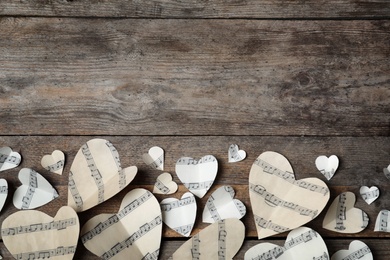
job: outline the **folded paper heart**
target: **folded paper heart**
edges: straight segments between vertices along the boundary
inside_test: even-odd
[[[64,206],[59,209],[55,217],[53,218],[42,212],[35,210],[19,211],[8,216],[3,222],[1,228],[2,239],[5,245],[14,258],[19,259],[45,259],[49,258],[58,259],[72,259],[76,249],[80,229],[78,216],[74,210],[68,206]]]
[[[170,259],[175,260],[190,260],[197,259],[201,260],[220,259],[233,259],[233,258],[240,248],[243,242],[245,235],[245,228],[243,223],[237,219],[225,219],[212,224],[207,227],[194,236],[177,249]]]
[[[122,169],[117,150],[109,141],[102,139],[92,139],[83,145],[77,153],[73,162],[69,173],[68,192],[68,204],[78,212],[84,211],[97,205],[107,200],[116,194],[128,185],[134,178],[137,172],[137,167],[134,166]]]
[[[151,148],[150,148],[147,154],[143,154],[143,161],[149,166],[154,169],[163,170],[164,170],[164,151],[161,147],[155,146]]]
[[[13,150],[9,147],[1,147],[0,150],[0,171],[5,171],[3,170],[11,169],[16,167],[20,164],[21,160],[21,156],[19,153],[12,151]]]
[[[171,174],[167,173],[161,173],[157,178],[153,189],[153,193],[158,194],[172,194],[176,192],[178,188],[177,184],[172,180],[172,178]]]
[[[241,219],[246,213],[246,208],[244,204],[239,200],[234,198],[235,194],[234,189],[230,186],[222,186],[212,193],[208,200],[207,199],[206,205],[203,211],[202,221],[206,223],[213,223],[217,221],[229,218],[234,218]]]
[[[329,259],[329,256],[326,244],[320,235],[315,231],[309,228],[305,227],[301,227],[291,231],[288,235],[284,246],[280,246],[270,243],[261,243],[249,249],[245,254],[244,258],[245,260],[260,259],[267,259],[290,260],[294,259],[305,260],[311,260],[315,259],[320,260],[325,260]]]
[[[332,155],[328,158],[329,157],[323,155],[318,157],[317,158],[315,162],[317,169],[324,175],[327,180],[330,180],[333,176],[335,173],[337,169],[339,164],[339,160],[337,156],[336,155]]]
[[[122,201],[118,214],[101,214],[94,217],[87,221],[80,232],[82,242],[87,249],[96,255],[104,259],[158,259],[161,238],[162,226],[162,217],[159,203],[152,193],[144,189],[138,188],[128,192]]]
[[[65,156],[63,152],[59,150],[54,150],[51,155],[44,155],[42,159],[41,158],[41,163],[42,167],[49,171],[57,174],[62,175],[63,170],[65,161]]]
[[[336,253],[332,255],[331,260],[345,260],[349,259],[354,260],[354,259],[365,260],[373,260],[373,256],[371,251],[369,247],[364,243],[363,242],[358,240],[355,240],[350,243],[349,248],[348,250],[340,250],[336,252]]]
[[[246,157],[246,152],[243,150],[239,150],[238,145],[234,144],[232,144],[229,146],[228,153],[228,162],[238,162],[244,160]]]
[[[18,178],[22,184],[15,192],[13,198],[13,203],[16,208],[21,209],[33,209],[45,205],[59,196],[57,192],[49,182],[37,172],[29,168],[24,168],[19,171]]]
[[[360,194],[367,204],[371,204],[373,202],[378,198],[380,193],[378,187],[374,186],[370,187],[370,188],[366,186],[362,186],[360,189]]]
[[[8,184],[6,180],[4,179],[0,179],[0,211],[1,211],[6,201],[6,199],[8,195]]]
[[[194,225],[196,216],[197,206],[195,198],[193,194],[189,192],[182,195],[180,200],[173,198],[167,198],[161,201],[160,204],[162,214],[163,222],[169,227],[174,230],[178,233],[184,236],[188,237],[190,234]]]
[[[386,232],[390,232],[390,214],[389,210],[381,210],[378,215],[376,219],[376,221],[374,231]]]
[[[218,169],[218,164],[217,160],[214,156],[210,155],[206,155],[198,161],[192,158],[188,157],[183,157],[179,159],[176,163],[176,173],[179,178],[186,188],[190,190],[196,197],[202,198],[207,192],[213,183],[216,177]]]
[[[386,177],[390,180],[390,165],[388,165],[388,167],[383,169],[383,172]]]
[[[330,206],[324,218],[323,222],[322,227],[329,230],[341,233],[357,233],[363,230],[367,227],[369,220],[368,216],[365,212],[360,209],[354,207],[356,199],[354,193],[350,192],[345,192],[337,196]]]
[[[250,171],[249,180],[249,193],[257,231],[259,239],[296,228],[307,223],[317,217],[323,209],[328,201],[330,195],[328,187],[324,182],[317,178],[309,178],[296,180],[291,166],[287,159],[279,153],[269,151],[261,154],[255,161]]]

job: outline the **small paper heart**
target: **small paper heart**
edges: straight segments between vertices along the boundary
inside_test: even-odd
[[[376,219],[376,221],[374,231],[389,232],[390,232],[390,211],[388,210],[381,210],[378,215]]]
[[[208,200],[207,199],[206,205],[204,209],[202,218],[203,222],[208,223],[213,223],[217,221],[229,218],[234,218],[241,219],[246,213],[246,208],[244,204],[239,200],[234,198],[235,194],[234,189],[230,186],[222,186],[212,193]]]
[[[59,150],[54,150],[51,155],[44,155],[42,159],[41,158],[41,163],[42,167],[49,171],[57,174],[62,175],[63,170],[65,161],[65,156],[63,152]]]
[[[367,260],[373,260],[373,256],[370,249],[366,244],[361,241],[357,240],[355,240],[350,243],[349,248],[348,250],[340,250],[336,252],[336,253],[332,255],[331,260],[344,260],[349,259],[354,260],[352,259]]]
[[[388,167],[383,169],[384,174],[390,181],[390,164]]]
[[[164,151],[161,147],[155,146],[151,148],[150,148],[147,154],[143,154],[143,161],[149,166],[154,169],[160,170],[164,170]]]
[[[379,197],[380,193],[378,187],[374,186],[370,187],[370,188],[366,186],[362,186],[360,189],[360,194],[365,201],[366,203],[370,205],[373,202]]]
[[[154,186],[153,193],[158,194],[172,194],[176,192],[178,188],[177,184],[172,180],[172,178],[171,174],[167,173],[161,173],[157,178]]]
[[[21,160],[21,156],[19,153],[12,151],[13,150],[9,147],[1,147],[0,150],[0,171],[5,171],[3,170],[11,169],[16,167],[20,164]]]
[[[336,155],[332,155],[328,158],[329,157],[323,155],[318,157],[317,158],[315,162],[317,169],[324,175],[327,180],[330,180],[333,176],[335,173],[337,169],[339,164],[339,160],[337,156]]]
[[[180,200],[173,198],[167,198],[161,201],[160,204],[163,220],[166,225],[180,234],[187,237],[189,236],[191,232],[195,222],[197,206],[195,198],[193,194],[189,192],[184,193]]]
[[[228,153],[228,162],[238,162],[244,160],[246,157],[246,152],[243,150],[239,150],[238,145],[234,144],[232,144],[229,146]]]
[[[4,179],[0,179],[0,211],[1,211],[6,201],[6,199],[8,195],[8,184],[6,180]]]

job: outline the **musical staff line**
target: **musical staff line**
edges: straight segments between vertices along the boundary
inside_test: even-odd
[[[163,154],[161,155],[156,159],[152,162],[147,165],[150,166],[152,168],[157,169],[162,165],[163,161]]]
[[[166,194],[170,192],[170,189],[167,187],[157,178],[154,186],[164,194]]]
[[[361,248],[358,250],[353,252],[347,256],[342,259],[343,260],[353,260],[360,259],[366,255],[369,254],[371,254],[371,251],[369,247],[368,246],[364,246],[366,247]]]
[[[45,167],[46,170],[53,172],[59,170],[63,168],[64,164],[65,161],[63,160],[61,160],[51,165]]]
[[[19,158],[15,156],[10,156],[7,154],[1,154],[0,152],[0,169],[1,167],[4,163],[9,163],[15,165],[19,165],[21,161],[21,158]]]
[[[218,259],[221,260],[225,260],[226,256],[226,238],[227,234],[225,226],[225,222],[226,221],[222,220],[218,222]]]
[[[188,157],[183,157],[179,159],[176,163],[176,165],[193,165],[205,163],[211,162],[215,162],[216,160],[216,158],[212,155],[207,155],[203,157],[198,161],[192,158]]]
[[[362,193],[360,193],[362,197],[364,200],[376,198],[379,196],[379,189],[375,189],[377,190],[372,190]]]
[[[157,260],[158,258],[159,253],[159,249],[157,249],[157,250],[151,253],[147,253],[141,260]]]
[[[275,232],[280,233],[284,232],[289,230],[289,228],[282,226],[278,224],[274,223],[270,220],[267,220],[257,215],[255,215],[255,223],[260,227],[264,229],[269,229]]]
[[[209,196],[211,197],[207,200],[206,205],[207,208],[211,216],[214,221],[215,222],[221,219],[221,218],[217,210],[215,205],[214,205],[212,196]]]
[[[347,198],[346,199],[347,194],[345,193],[343,193],[339,195],[339,199],[337,204],[336,217],[336,225],[335,229],[338,230],[345,230],[346,228],[344,225],[344,220],[346,220],[346,207],[345,205]]]
[[[378,215],[375,225],[375,227],[374,231],[379,231],[388,232],[390,231],[388,223],[389,223],[389,211],[387,210],[381,210],[379,214]]]
[[[48,249],[40,251],[23,253],[15,254],[13,256],[14,258],[19,260],[24,259],[44,259],[48,258],[53,257],[70,254],[74,254],[76,250],[76,245],[72,246],[68,246],[64,247],[65,246],[60,246],[54,249]]]
[[[74,201],[75,201],[76,205],[78,211],[82,211],[83,206],[83,202],[82,198],[79,193],[77,187],[73,178],[73,174],[71,170],[69,173],[68,182],[68,186]]]
[[[77,219],[75,218],[71,218],[69,219],[61,220],[44,223],[33,224],[2,229],[1,232],[2,236],[12,236],[16,235],[23,234],[38,232],[50,230],[62,230],[67,228],[68,227],[73,226],[77,224]]]
[[[118,172],[119,176],[119,189],[123,189],[126,185],[126,176],[124,171],[121,167],[121,165],[118,152],[114,146],[111,142],[108,141],[105,143],[111,152],[113,158],[117,167]]]
[[[193,227],[193,224],[188,224],[190,225],[185,225],[173,228],[176,232],[181,233],[179,234],[187,235],[187,233],[191,231]]]
[[[199,260],[200,258],[200,246],[199,233],[193,236],[191,252],[192,256],[192,260]]]
[[[28,209],[30,205],[35,192],[35,189],[38,188],[37,172],[31,169],[30,168],[29,181],[29,185],[25,195],[23,196],[22,201],[22,205],[21,209]]]
[[[213,183],[213,180],[209,181],[208,181],[193,183],[183,183],[186,188],[190,190],[196,190],[209,189]]]
[[[192,204],[192,203],[196,203],[195,197],[194,196],[190,196],[183,199],[173,201],[168,203],[164,203],[160,204],[160,207],[162,211],[169,211],[176,208]]]

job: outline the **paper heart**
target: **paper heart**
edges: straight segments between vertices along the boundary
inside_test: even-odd
[[[374,186],[373,186],[370,188],[366,186],[362,186],[360,189],[360,194],[364,200],[365,200],[367,204],[371,204],[373,202],[378,198],[380,193],[378,187]]]
[[[137,167],[134,166],[122,169],[118,153],[115,147],[109,141],[102,139],[92,139],[83,145],[77,153],[73,162],[69,173],[68,192],[68,204],[78,212],[84,211],[105,201],[115,195],[129,184],[134,178],[137,172]]]
[[[293,259],[306,260],[311,260],[315,259],[322,260],[329,259],[327,247],[324,241],[320,235],[315,231],[309,228],[305,227],[301,227],[291,231],[288,235],[285,242],[284,246],[280,246],[270,243],[261,243],[249,249],[245,254],[244,258],[245,260],[260,259],[268,259],[289,260]]]
[[[354,193],[350,192],[344,192],[335,198],[328,210],[326,214],[322,224],[323,228],[333,231],[341,233],[357,233],[363,230],[367,227],[369,220],[368,216],[365,212],[360,209],[354,207],[356,199]]]
[[[381,210],[378,215],[376,219],[376,221],[374,231],[389,232],[390,232],[390,214],[389,210]]]
[[[153,193],[158,194],[172,194],[176,192],[178,188],[177,184],[172,180],[172,178],[171,174],[167,173],[163,173],[158,176],[154,186]]]
[[[213,223],[217,221],[229,218],[234,218],[241,219],[246,213],[246,208],[244,204],[239,200],[234,198],[235,194],[234,189],[230,186],[222,186],[212,193],[208,200],[207,199],[206,205],[204,209],[202,218],[203,222],[208,223]]]
[[[175,260],[187,260],[197,259],[201,260],[218,259],[233,259],[233,258],[240,248],[245,237],[245,228],[243,223],[237,219],[227,219],[216,222],[210,225],[204,229],[187,241],[180,247],[175,252],[170,259]]]
[[[153,169],[164,170],[164,151],[161,147],[155,146],[151,148],[150,148],[148,152],[142,156],[144,162]]]
[[[388,167],[383,169],[384,174],[390,181],[390,164]]]
[[[188,157],[183,157],[179,159],[176,163],[176,173],[179,178],[184,185],[188,189],[195,195],[201,199],[207,192],[213,183],[216,177],[218,169],[218,163],[215,157],[211,155],[206,155],[198,161],[192,158]]]
[[[13,168],[17,167],[20,164],[21,160],[21,156],[19,153],[15,152],[14,153],[10,147],[1,147],[0,150],[0,171],[2,171]]]
[[[19,171],[18,178],[22,184],[15,192],[13,198],[13,203],[16,208],[21,209],[33,209],[39,207],[48,203],[53,200],[59,196],[57,192],[49,182],[37,172],[29,168],[24,168]]]
[[[6,201],[6,200],[8,193],[8,184],[6,180],[4,179],[0,179],[0,211],[1,211]]]
[[[196,216],[197,206],[195,198],[193,194],[188,192],[183,194],[180,200],[173,198],[167,198],[161,201],[160,204],[162,215],[163,221],[166,225],[180,234],[188,237],[190,234],[194,225]]]
[[[87,249],[96,255],[104,259],[157,259],[159,252],[162,228],[162,220],[160,206],[156,198],[148,191],[144,189],[138,188],[128,192],[122,201],[118,214],[101,214],[94,217],[87,221],[80,233],[82,242]]]
[[[41,158],[41,163],[42,167],[51,172],[56,173],[60,175],[62,175],[63,170],[65,161],[65,156],[63,152],[59,150],[54,150],[51,155],[44,155],[42,159]]]
[[[336,253],[332,255],[331,260],[345,260],[350,259],[369,260],[373,260],[373,256],[370,249],[366,244],[361,241],[357,240],[355,240],[350,243],[349,248],[348,250],[340,250],[336,252]]]
[[[65,206],[60,208],[54,218],[42,212],[35,210],[19,211],[7,217],[3,222],[1,227],[1,231],[3,242],[15,259],[44,259],[48,258],[61,259],[72,259],[76,249],[79,233],[79,220],[75,211],[69,207]]]
[[[317,158],[315,162],[317,169],[324,175],[327,180],[330,180],[333,176],[335,173],[337,169],[339,164],[339,160],[337,156],[336,155],[332,155],[328,158],[329,157],[323,155],[318,157]]]
[[[229,146],[228,153],[228,162],[238,162],[244,160],[246,157],[246,152],[243,150],[239,150],[238,145],[234,144],[232,144]]]
[[[249,178],[249,193],[257,231],[259,239],[296,228],[310,221],[320,214],[329,199],[330,193],[326,184],[321,180],[317,178],[309,178],[296,180],[291,166],[287,159],[279,153],[269,151],[263,153],[256,159],[251,168]]]

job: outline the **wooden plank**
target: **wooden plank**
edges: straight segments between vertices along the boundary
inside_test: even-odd
[[[390,21],[294,21],[200,20],[69,19],[47,18],[2,18],[0,24],[0,135],[9,135],[154,135],[339,135],[365,136],[389,134],[390,80]]]

